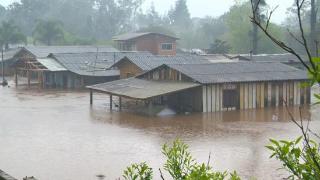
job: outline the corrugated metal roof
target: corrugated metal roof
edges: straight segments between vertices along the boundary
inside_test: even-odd
[[[131,54],[129,55],[125,55],[127,56],[119,61],[119,62],[123,60],[128,60],[138,66],[141,70],[146,71],[150,70],[163,64],[205,64],[209,63],[209,61],[200,56],[194,55],[183,55],[171,56],[151,55],[144,55],[142,56],[138,54]],[[112,66],[116,66],[118,64],[116,64]]]
[[[22,48],[32,53],[35,56],[39,58],[43,58],[48,56],[49,54],[54,53],[77,53],[96,52],[118,52],[118,50],[112,47],[108,46],[27,46]]]
[[[112,64],[127,55],[134,54],[146,55],[150,55],[150,53],[148,52],[103,52],[95,53],[89,52],[91,53],[67,53],[53,54],[49,55],[56,60],[61,64],[68,70],[75,73],[80,75],[93,76],[117,76],[120,74],[118,70],[108,70]]]
[[[244,55],[240,55],[238,56],[239,60],[248,60],[260,62],[278,62],[285,63],[296,62],[300,62],[297,57],[293,55],[288,53],[283,53],[285,54],[262,54],[254,55],[250,56],[249,54]],[[304,58],[306,57],[301,57]],[[304,60],[306,61],[305,58]]]
[[[135,39],[139,37],[141,37],[147,35],[153,34],[157,35],[164,36],[174,39],[179,39],[177,38],[172,36],[159,33],[147,32],[136,33],[132,32],[134,33],[128,33],[116,36],[113,37],[113,40],[116,41],[123,41]]]
[[[38,58],[37,61],[41,63],[44,66],[50,71],[67,71],[67,69],[65,68],[59,63],[54,59],[50,58]]]
[[[152,81],[134,78],[131,78],[127,79],[123,79],[119,80],[91,86],[88,86],[87,88],[103,92],[110,93],[115,95],[120,96],[136,99],[146,99],[171,93],[195,87],[200,86],[200,84],[196,83],[176,82]]]
[[[223,63],[201,64],[166,64],[171,68],[175,69],[198,82],[203,84],[216,83],[241,82],[267,81],[293,80],[306,80],[308,79],[306,71],[303,71],[281,63],[259,62],[234,62],[230,63]]]
[[[10,49],[3,52],[3,57],[4,61],[11,60],[14,58],[14,57],[18,52],[21,48],[13,48],[15,49]],[[2,57],[1,58],[1,53],[0,56],[0,61]]]

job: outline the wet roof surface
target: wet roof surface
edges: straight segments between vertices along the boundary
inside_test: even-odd
[[[64,67],[54,59],[50,58],[38,58],[37,61],[39,62],[44,66],[50,71],[66,71],[68,70]]]
[[[290,62],[300,62],[297,57],[293,55],[288,53],[283,53],[285,54],[262,54],[254,55],[250,56],[249,54],[247,55],[242,55],[238,56],[240,60],[250,60],[260,62],[283,62],[281,63]],[[306,57],[301,57],[304,58]]]
[[[308,79],[306,71],[300,70],[287,65],[281,63],[259,62],[234,62],[230,63],[223,63],[201,64],[168,64],[169,67],[175,69],[188,76],[196,81],[204,84],[211,83],[243,82],[264,81],[294,80],[306,80]]]
[[[136,53],[141,55],[145,54],[146,55],[150,55],[150,53],[146,52],[100,52],[98,53],[63,53],[53,54],[49,55],[56,60],[61,64],[68,70],[75,73],[80,75],[93,76],[117,76],[120,74],[118,70],[111,69],[107,69],[113,64],[126,55],[132,54],[136,54]]]
[[[127,79],[123,79],[106,83],[94,85],[92,86],[88,86],[89,89],[91,89],[120,96],[136,99],[146,99],[175,92],[195,87],[200,86],[200,84],[196,83],[180,82],[176,82],[152,81],[135,78],[131,78]]]
[[[128,55],[123,59],[120,60],[128,60],[139,67],[141,70],[146,71],[150,70],[159,66],[163,64],[205,64],[209,63],[209,61],[200,56],[192,55],[187,55],[167,56],[162,56],[148,55],[150,56],[136,54],[132,54]]]
[[[54,53],[78,53],[97,52],[118,52],[118,50],[112,47],[108,46],[27,46],[23,48],[30,52],[34,55],[39,58],[47,57],[49,54]]]

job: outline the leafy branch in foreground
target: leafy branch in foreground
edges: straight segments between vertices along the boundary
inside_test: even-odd
[[[267,148],[272,151],[271,158],[274,157],[282,162],[285,169],[289,171],[290,174],[289,179],[308,179],[313,180],[320,179],[320,156],[319,145],[314,141],[310,139],[310,135],[313,135],[320,140],[319,135],[313,132],[309,127],[310,120],[307,121],[307,126],[303,121],[301,107],[300,108],[300,121],[295,118],[288,108],[287,104],[285,104],[291,120],[301,131],[302,136],[293,141],[277,140],[270,139],[271,143]],[[301,12],[302,8],[306,5],[306,0],[295,0],[295,4],[300,33],[299,37],[294,36],[289,30],[289,32],[292,38],[298,43],[303,46],[308,59],[308,63],[291,47],[274,36],[268,29],[272,15],[276,9],[271,10],[269,14],[265,15],[268,17],[266,22],[261,21],[256,15],[256,13],[260,0],[258,0],[258,4],[256,4],[251,0],[252,12],[251,22],[257,26],[266,36],[282,49],[296,56],[303,65],[308,70],[310,81],[309,86],[319,85],[320,87],[320,58],[312,57],[302,23]],[[320,104],[320,94],[314,94],[318,102],[315,104]]]
[[[150,168],[144,161],[143,163],[137,164],[132,164],[131,166],[127,167],[124,171],[123,177],[128,180],[151,180],[153,176],[153,172],[152,168]]]
[[[172,179],[177,180],[224,180],[228,178],[228,175],[230,180],[240,180],[240,178],[235,171],[229,174],[225,171],[226,172],[215,172],[210,165],[210,156],[207,164],[204,163],[200,164],[197,163],[188,150],[188,145],[179,140],[175,140],[172,145],[164,144],[162,148],[162,153],[167,159],[165,163],[164,168],[170,175]],[[150,180],[153,176],[153,172],[151,168],[145,163],[139,164],[133,164],[126,169],[123,176],[127,180]],[[165,179],[162,173],[161,169],[159,169],[160,173],[160,178],[163,180]]]

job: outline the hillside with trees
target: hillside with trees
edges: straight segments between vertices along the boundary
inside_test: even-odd
[[[123,33],[137,31],[152,31],[174,35],[180,38],[179,45],[180,48],[190,49],[194,48],[209,49],[215,47],[215,43],[223,41],[224,50],[219,47],[221,52],[234,53],[248,53],[251,51],[254,53],[278,53],[282,51],[273,45],[249,20],[251,6],[249,1],[237,1],[229,10],[219,17],[192,18],[188,9],[187,0],[176,0],[175,5],[164,14],[157,12],[153,3],[145,12],[142,9],[143,0],[57,0],[53,1],[49,0],[21,0],[21,2],[16,2],[6,7],[0,7],[0,21],[9,22],[28,38],[28,44],[61,45],[106,44],[110,44],[113,36]],[[270,22],[270,28],[276,36],[289,43],[292,41],[289,34],[298,32],[293,13],[289,13],[295,8],[290,8],[286,21],[281,25]],[[316,39],[319,15],[314,8],[304,8],[303,18],[312,21],[313,28],[306,29],[310,34],[310,38]],[[258,12],[262,14],[258,17],[264,22],[267,18],[262,15],[268,7],[267,2],[261,3]],[[314,7],[320,2],[312,0]],[[315,43],[311,46],[314,50]],[[298,50],[302,48],[297,46]]]

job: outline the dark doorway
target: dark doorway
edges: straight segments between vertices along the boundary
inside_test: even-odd
[[[237,89],[226,89],[228,90],[223,90],[223,107],[226,108],[234,108],[239,109],[240,104],[239,101],[239,91],[238,93]]]

